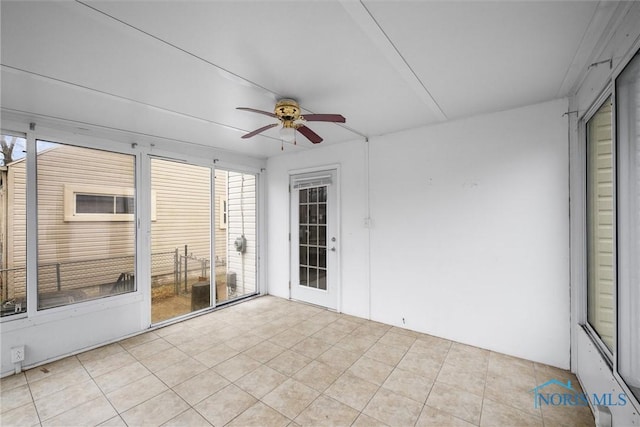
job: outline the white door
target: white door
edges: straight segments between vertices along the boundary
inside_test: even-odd
[[[336,170],[325,171],[291,176],[291,298],[337,310],[338,293],[337,268],[337,255],[339,248],[337,236],[338,223]]]

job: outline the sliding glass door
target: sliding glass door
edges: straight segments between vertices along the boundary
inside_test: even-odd
[[[211,205],[211,168],[163,159],[151,158],[151,212],[152,216],[151,231],[151,311],[152,323],[160,322],[211,306],[211,222],[212,218]]]

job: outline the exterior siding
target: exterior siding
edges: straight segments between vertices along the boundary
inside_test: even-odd
[[[228,271],[236,273],[238,293],[245,294],[256,291],[256,252],[256,182],[255,175],[235,172],[229,172],[228,177],[228,254]],[[236,239],[244,234],[247,244],[245,253],[239,253],[235,248],[234,243]]]

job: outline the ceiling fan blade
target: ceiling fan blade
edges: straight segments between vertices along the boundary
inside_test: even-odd
[[[240,110],[253,112],[277,118],[278,116],[275,114],[274,113],[256,109],[245,107],[236,107],[236,109]]]
[[[346,123],[346,118],[339,114],[305,114],[303,118],[307,121],[316,121],[327,122]]]
[[[297,128],[297,130],[313,143],[316,144],[321,142],[324,140],[321,137],[309,128],[305,126],[301,126]]]
[[[245,139],[250,138],[264,131],[269,129],[280,125],[280,123],[273,123],[275,124],[270,124],[262,127],[244,135],[240,138]]]

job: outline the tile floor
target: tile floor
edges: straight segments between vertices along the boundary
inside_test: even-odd
[[[534,408],[531,389],[553,378],[578,384],[576,378],[566,371],[441,339],[273,297],[266,296],[150,332],[2,379],[0,425],[5,426],[64,426],[89,425],[112,426],[368,426],[593,426],[595,421],[587,407],[552,407]]]

